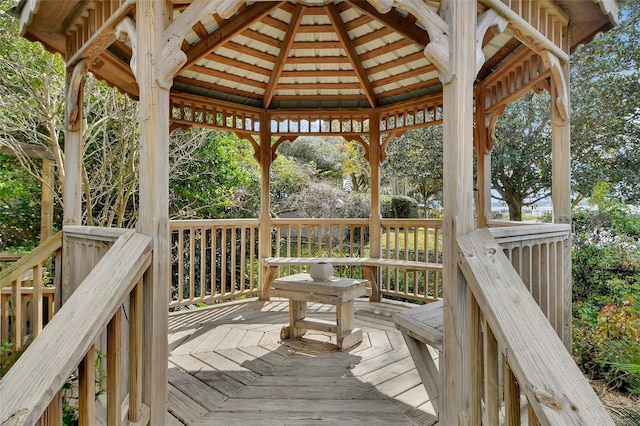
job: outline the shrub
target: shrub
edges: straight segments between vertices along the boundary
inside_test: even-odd
[[[389,218],[418,218],[418,202],[413,198],[407,196],[397,195],[392,196],[386,195],[381,195],[380,198],[382,217]]]

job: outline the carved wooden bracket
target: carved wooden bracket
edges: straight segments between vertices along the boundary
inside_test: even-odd
[[[398,130],[399,131],[389,132],[385,138],[381,146],[380,159],[380,163],[384,162],[386,160],[387,156],[387,148],[390,142],[395,139],[402,136],[405,132],[406,131],[402,131]]]
[[[129,17],[125,17],[121,22],[119,22],[115,29],[115,34],[117,39],[124,42],[128,38],[131,44],[132,51],[132,55],[130,63],[130,67],[137,80],[137,68],[136,64],[137,56],[137,35],[136,26],[133,20]]]
[[[216,13],[226,19],[233,15],[240,5],[242,1],[234,0],[219,1],[203,0],[196,0],[188,7],[164,30],[163,35],[165,42],[162,54],[162,66],[158,83],[163,88],[169,90],[172,84],[173,78],[187,61],[187,55],[180,49],[186,34],[199,20],[203,15]]]
[[[351,140],[359,143],[364,149],[364,157],[367,162],[369,161],[370,155],[370,149],[369,145],[361,136],[357,135],[352,135],[348,137],[343,136],[345,140]]]
[[[487,132],[485,152],[490,153],[494,145],[495,141],[495,127],[498,119],[503,113],[505,109],[506,105],[502,105],[490,113],[485,114],[485,127]]]
[[[441,79],[444,83],[452,78],[453,71],[450,58],[449,37],[449,25],[439,15],[428,8],[424,1],[418,0],[368,0],[371,5],[379,12],[384,14],[390,11],[393,6],[407,11],[416,17],[419,22],[423,25],[427,32],[431,41],[427,45],[424,50],[425,55],[438,69],[442,75]]]
[[[479,16],[477,20],[476,37],[476,61],[475,76],[477,76],[485,62],[485,59],[482,47],[484,36],[489,28],[495,27],[499,33],[503,33],[509,22],[504,18],[496,13],[493,9],[488,9]]]
[[[271,150],[271,162],[275,161],[277,159],[277,155],[276,152],[278,147],[283,143],[288,141],[291,142],[295,142],[295,140],[299,137],[283,136],[282,136],[272,145]]]
[[[78,114],[81,102],[82,79],[87,72],[89,65],[89,61],[85,58],[76,63],[71,74],[67,87],[66,99],[66,125],[69,130],[78,130],[79,127],[77,122],[79,114]]]
[[[253,135],[247,132],[237,131],[234,132],[238,138],[242,140],[246,140],[250,142],[253,148],[254,152],[253,158],[260,164],[260,146],[258,142],[256,140]]]
[[[541,52],[541,55],[543,62],[546,68],[550,70],[552,77],[552,84],[554,84],[557,93],[557,97],[554,101],[558,110],[559,115],[562,120],[568,120],[569,116],[569,87],[560,60],[552,53],[546,50]]]

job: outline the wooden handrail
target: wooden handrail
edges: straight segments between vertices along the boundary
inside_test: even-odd
[[[0,425],[10,425],[35,424],[75,368],[79,365],[102,331],[111,323],[112,319],[150,265],[152,253],[152,238],[128,230],[119,238],[58,312],[49,324],[22,355],[0,382]]]
[[[32,269],[36,265],[43,262],[49,258],[54,252],[62,247],[62,231],[60,231],[48,239],[42,244],[32,251],[13,263],[6,269],[0,272],[0,288],[1,288],[11,285],[12,281],[20,277]]]
[[[513,389],[515,393],[506,404],[507,410],[514,407],[519,410],[519,388],[527,397],[531,414],[542,424],[584,424],[613,425],[612,419],[558,337],[497,242],[488,229],[482,229],[457,237],[461,268],[488,328],[484,335],[493,335],[508,367],[504,369],[515,377]],[[474,321],[468,329],[475,330],[487,329]],[[480,395],[470,397],[472,401],[480,401]],[[493,394],[484,390],[485,398]],[[487,407],[488,413],[497,407]],[[478,378],[476,383],[483,383],[482,378]],[[471,347],[462,350],[476,351]],[[505,391],[505,401],[510,393]],[[492,362],[498,363],[495,356]]]

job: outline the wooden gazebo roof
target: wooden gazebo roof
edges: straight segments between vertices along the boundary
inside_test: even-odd
[[[245,3],[228,17],[213,13],[203,15],[186,35],[181,46],[188,59],[173,80],[172,95],[173,103],[193,104],[195,99],[181,94],[196,95],[200,104],[207,98],[237,105],[269,109],[306,110],[364,109],[397,105],[441,91],[442,87],[436,66],[423,53],[432,36],[417,18],[397,8],[382,14],[369,2],[360,0],[331,1],[307,0],[298,2],[280,1]],[[134,2],[97,1],[93,2],[59,1],[52,2],[33,0],[18,5],[19,12],[26,8],[39,9],[37,13],[27,15],[30,20],[22,24],[28,38],[42,42],[48,49],[61,53],[73,63],[73,56],[92,58],[88,70],[136,98],[139,90],[129,64],[131,57],[131,34],[120,36],[131,30],[124,25],[115,29],[117,40],[113,41],[113,35],[98,30],[102,20],[120,20],[123,16],[114,16],[106,9],[115,7],[114,3],[130,3],[129,14],[136,7]],[[527,15],[534,28],[545,28],[548,33],[563,37],[561,28],[569,22],[572,33],[570,47],[590,40],[595,33],[608,29],[615,18],[603,14],[597,1],[542,1],[551,12],[546,16],[532,9]],[[527,33],[511,27],[503,33],[488,31],[483,35],[482,48],[486,60],[477,76],[477,82],[482,82],[501,67],[510,65],[517,52],[528,49],[521,42]],[[94,57],[82,48],[91,37],[101,37],[109,47]],[[174,0],[174,18],[178,17],[191,2]],[[436,15],[441,2],[427,0],[426,5]],[[122,7],[116,15],[122,15],[127,9]],[[517,61],[529,61],[526,54]],[[77,43],[68,43],[67,35]],[[555,40],[557,46],[565,41]],[[479,14],[485,9],[480,4]]]

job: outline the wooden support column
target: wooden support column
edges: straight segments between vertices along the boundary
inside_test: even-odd
[[[54,208],[53,203],[54,193],[53,195],[54,177],[54,164],[52,160],[43,158],[42,163],[42,176],[41,213],[41,230],[40,243],[45,242],[53,233],[53,214]]]
[[[259,159],[261,170],[261,194],[259,240],[259,258],[271,257],[271,224],[270,201],[270,169],[273,158],[271,139],[271,131],[270,114],[266,111],[261,115],[260,132],[260,144]],[[261,267],[259,280],[260,284],[260,300],[269,300],[269,279],[268,268]]]
[[[471,316],[470,292],[458,264],[456,237],[474,230],[473,209],[473,88],[475,62],[475,43],[477,2],[444,0],[441,4],[441,12],[449,26],[451,52],[450,56],[453,75],[449,76],[443,75],[444,115],[444,228],[444,257],[443,261],[444,295],[444,316],[443,359],[440,364],[443,369],[443,393],[440,423],[445,425],[466,424],[469,420],[471,377],[471,357],[476,351],[470,347],[471,343],[467,329]]]
[[[166,405],[167,395],[168,320],[167,309],[169,297],[170,271],[170,246],[168,193],[169,185],[169,88],[161,75],[163,43],[162,35],[172,15],[172,9],[170,3],[154,0],[138,0],[136,9],[137,41],[137,68],[136,73],[139,89],[140,153],[140,204],[137,231],[153,237],[153,260],[149,271],[144,278],[143,301],[143,380],[142,401],[150,407],[150,425],[163,425],[167,409]]]
[[[381,152],[382,149],[380,135],[380,120],[379,113],[375,111],[370,115],[369,124],[369,159],[371,182],[370,186],[371,196],[371,211],[369,221],[369,246],[370,252],[369,256],[373,258],[380,258],[381,254],[381,222],[380,199],[380,174]],[[380,283],[379,269],[375,268],[373,272],[378,283]],[[372,301],[379,301],[373,299],[374,292],[372,292]],[[380,293],[379,291],[376,298],[380,299]]]
[[[65,104],[66,119],[65,140],[65,153],[63,191],[63,225],[82,225],[82,175],[83,153],[83,77],[86,71],[86,62],[83,60],[74,65],[68,65],[66,69]],[[63,275],[61,285],[56,287],[55,304],[56,312],[64,302],[73,292],[80,282],[70,282],[71,256],[63,239]]]
[[[558,107],[559,105],[557,100],[559,97],[558,88],[559,84],[553,81],[560,77],[551,74],[550,94],[552,101],[551,115],[552,129],[552,189],[553,219],[554,223],[570,223],[571,211],[571,184],[570,179],[571,167],[570,144],[570,120],[568,116],[568,99],[566,99],[567,105],[562,106],[566,108],[567,114],[564,119]],[[568,86],[569,79],[569,64],[563,64],[561,68],[564,80]],[[568,90],[566,90],[566,96],[568,96]]]
[[[476,92],[475,100],[476,110],[476,126],[474,134],[474,144],[477,160],[477,203],[476,207],[477,223],[477,228],[485,228],[490,218],[491,210],[491,150],[489,147],[489,140],[488,129],[486,121],[485,104],[485,88],[481,86]]]

